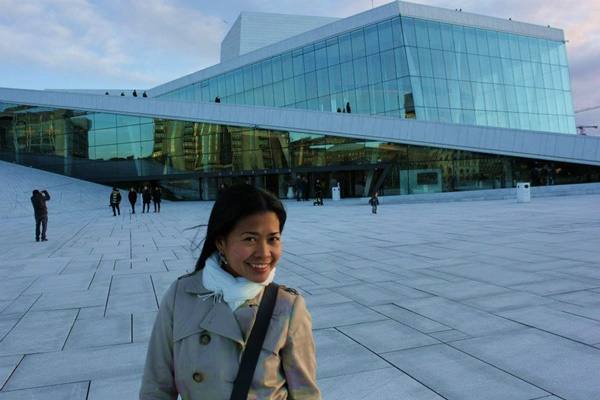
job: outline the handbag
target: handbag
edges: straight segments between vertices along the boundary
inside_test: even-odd
[[[233,389],[230,400],[247,400],[248,393],[257,364],[258,358],[265,338],[276,301],[279,286],[274,283],[270,283],[266,288],[260,303],[255,322],[252,328],[244,351],[242,357],[238,373],[234,382]]]

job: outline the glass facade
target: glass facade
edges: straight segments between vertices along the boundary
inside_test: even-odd
[[[376,188],[387,195],[513,187],[516,181],[530,180],[534,185],[600,181],[600,168],[587,166],[417,146],[369,140],[351,139],[332,135],[221,125],[209,123],[48,108],[23,105],[0,104],[0,159],[93,181],[129,186],[134,182],[158,181],[173,198],[214,199],[218,183],[248,180],[283,197],[287,195],[289,186],[298,175],[307,176],[311,184],[318,178],[323,182],[327,193],[330,186],[341,183],[343,197],[367,196]]]
[[[576,133],[565,46],[562,42],[406,17],[395,17],[298,48],[164,94],[161,98],[200,102],[214,101],[217,96],[224,103],[277,107],[289,107],[330,112],[345,112],[348,104],[351,112],[432,121],[569,133]]]

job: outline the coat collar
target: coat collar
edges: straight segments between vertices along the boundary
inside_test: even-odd
[[[198,272],[181,278],[182,290],[189,296],[194,308],[187,316],[178,319],[175,329],[175,340],[206,330],[228,338],[244,346],[244,340],[242,331],[236,317],[227,304],[223,301],[215,302],[214,297],[206,295],[213,293],[202,285],[202,271]],[[251,306],[258,306],[262,297],[262,291],[254,298],[249,300],[240,307]]]

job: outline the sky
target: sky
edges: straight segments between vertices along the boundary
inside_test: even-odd
[[[218,63],[221,41],[241,11],[248,11],[345,17],[388,3],[388,0],[112,0],[0,0],[0,87],[35,89],[146,89]],[[600,1],[594,0],[416,0],[419,3],[504,18],[564,29],[567,43],[575,111],[600,104],[600,26],[597,22],[600,16]],[[576,114],[578,125],[600,125],[600,109]],[[599,129],[589,133],[600,135]]]

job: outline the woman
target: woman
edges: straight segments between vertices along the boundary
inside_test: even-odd
[[[282,254],[281,235],[286,218],[286,213],[280,201],[265,191],[246,184],[228,187],[215,202],[209,219],[205,241],[194,273],[182,277],[172,284],[163,298],[151,336],[139,399],[176,399],[178,393],[183,399],[226,400],[231,396],[243,352],[254,323],[264,290],[273,280],[277,263]],[[316,361],[311,319],[303,299],[295,290],[279,287],[274,308],[260,351],[248,394],[248,399],[321,399],[316,382]]]

